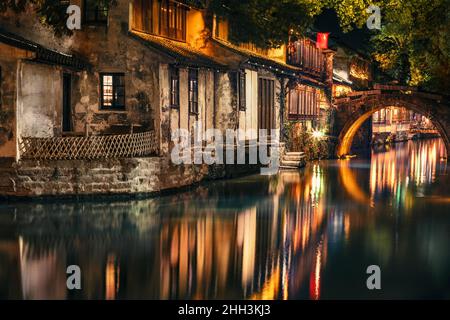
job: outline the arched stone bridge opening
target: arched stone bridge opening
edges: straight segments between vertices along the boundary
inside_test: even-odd
[[[440,95],[421,92],[413,88],[396,86],[384,86],[378,85],[375,90],[350,93],[347,97],[334,100],[336,108],[336,114],[334,128],[335,135],[338,139],[336,147],[336,155],[340,158],[350,154],[353,139],[358,130],[365,121],[377,111],[390,106],[403,107],[421,114],[427,117],[435,126],[444,142],[447,153],[447,158],[450,153],[450,104],[448,98]]]

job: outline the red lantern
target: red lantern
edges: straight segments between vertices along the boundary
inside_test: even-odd
[[[328,39],[329,33],[317,33],[317,36],[316,47],[320,49],[328,49]]]

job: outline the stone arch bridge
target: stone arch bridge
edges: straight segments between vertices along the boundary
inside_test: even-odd
[[[336,147],[336,155],[340,158],[344,157],[349,154],[355,134],[364,122],[375,112],[390,106],[403,107],[421,114],[430,119],[440,134],[446,146],[447,158],[450,153],[450,97],[437,94],[433,94],[420,91],[413,87],[381,85],[375,85],[373,90],[352,92],[344,98],[335,99],[334,104],[336,108],[336,112],[334,128],[334,136],[338,139]]]

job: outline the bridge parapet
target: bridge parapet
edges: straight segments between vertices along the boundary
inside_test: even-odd
[[[446,102],[450,101],[450,97],[442,94],[433,93],[424,91],[420,91],[417,87],[394,85],[389,85],[375,84],[372,90],[360,91],[355,91],[347,93],[344,97],[334,99],[334,104],[343,104],[351,102],[357,100],[362,99],[366,99],[367,97],[388,94],[408,95],[414,97],[418,97],[436,101],[437,103]]]

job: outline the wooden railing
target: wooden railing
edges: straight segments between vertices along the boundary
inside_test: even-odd
[[[26,137],[22,137],[20,145],[20,157],[24,159],[34,159],[51,160],[100,159],[125,158],[148,156],[158,154],[158,146],[156,137],[154,132],[143,132],[130,134],[66,137],[52,137],[46,138]]]

